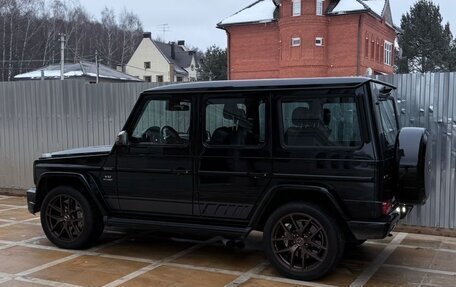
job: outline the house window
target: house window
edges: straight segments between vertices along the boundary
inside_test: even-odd
[[[292,38],[292,39],[291,43],[292,47],[297,47],[301,46],[301,38],[297,37],[296,38]]]
[[[150,69],[151,67],[151,62],[144,62],[144,68],[146,69]]]
[[[181,77],[176,77],[176,81],[178,82],[182,82],[183,80],[183,78]]]
[[[316,37],[315,40],[315,44],[316,46],[320,46],[320,47],[325,45],[324,40],[324,38],[322,37]]]
[[[293,16],[300,16],[301,14],[301,0],[293,0],[292,5],[292,10],[293,10],[292,12]]]
[[[375,58],[375,41],[372,37],[371,44],[371,60],[374,60]]]
[[[147,82],[152,82],[152,77],[150,76],[144,76],[144,81]]]
[[[323,14],[324,0],[316,0],[316,15],[318,16],[322,16]]]
[[[369,56],[369,35],[370,34],[366,33],[365,40],[365,57],[368,58]]]
[[[159,75],[157,76],[156,77],[156,81],[160,83],[164,81],[164,79],[163,75]]]
[[[392,66],[392,54],[393,44],[391,42],[385,41],[384,46],[384,64]]]
[[[380,47],[380,43],[378,38],[377,37],[376,44],[376,61],[379,62],[380,62],[380,52],[381,54]]]

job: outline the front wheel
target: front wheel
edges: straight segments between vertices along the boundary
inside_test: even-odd
[[[339,261],[344,249],[344,240],[337,222],[322,209],[315,205],[304,203],[292,203],[279,208],[271,216],[265,225],[264,234],[265,251],[272,264],[277,268],[279,272],[288,277],[300,280],[314,280],[322,277],[335,268]]]
[[[103,223],[102,218],[96,207],[79,191],[71,187],[62,186],[54,189],[48,193],[43,201],[40,214],[42,227],[48,239],[58,247],[68,249],[80,249],[88,246],[97,240],[103,230]]]

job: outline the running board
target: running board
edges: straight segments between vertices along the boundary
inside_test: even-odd
[[[251,232],[252,228],[248,227],[246,228],[232,227],[208,225],[202,224],[182,223],[163,221],[158,221],[139,219],[118,218],[112,217],[108,217],[106,220],[106,225],[125,228],[140,229],[157,229],[173,233],[180,233],[184,234],[188,233],[195,234],[213,236],[220,236],[232,238],[245,238]]]

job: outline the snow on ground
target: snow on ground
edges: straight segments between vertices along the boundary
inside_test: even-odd
[[[261,0],[256,3],[242,10],[220,22],[220,25],[235,24],[239,23],[260,22],[271,22],[274,18],[274,12],[276,7],[272,0]]]

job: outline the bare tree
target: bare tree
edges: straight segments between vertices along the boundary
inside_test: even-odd
[[[97,21],[79,4],[78,0],[0,0],[0,49],[1,65],[0,80],[12,80],[15,75],[27,71],[58,62],[58,55],[60,54],[59,33],[65,33],[67,42],[66,61],[71,62],[93,59],[95,50],[98,49],[108,65],[113,66],[120,64],[124,65],[130,58],[142,38],[142,24],[138,17],[125,9],[117,19],[114,10],[107,8],[101,13],[101,21]]]

